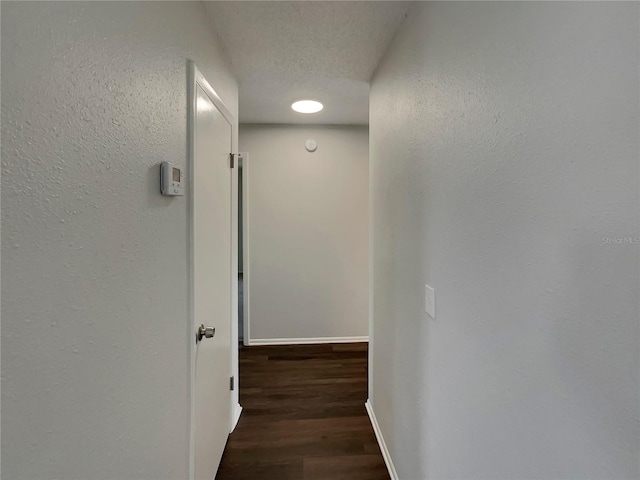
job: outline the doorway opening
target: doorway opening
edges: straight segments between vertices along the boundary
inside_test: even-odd
[[[243,244],[243,185],[243,159],[242,155],[238,155],[238,170],[238,233],[238,317],[238,343],[242,345],[244,338],[244,330],[243,326],[244,320],[244,292],[243,269]]]
[[[248,168],[248,154],[245,152],[238,153],[236,190],[237,200],[237,257],[238,273],[237,280],[238,302],[237,306],[238,314],[237,327],[238,335],[237,339],[239,348],[244,345],[248,345],[249,339],[249,270],[248,265],[249,251],[248,232],[249,234],[248,209],[248,195],[247,184],[249,175]]]

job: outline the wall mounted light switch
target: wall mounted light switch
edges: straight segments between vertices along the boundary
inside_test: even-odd
[[[425,284],[425,312],[435,320],[435,290],[430,286]]]

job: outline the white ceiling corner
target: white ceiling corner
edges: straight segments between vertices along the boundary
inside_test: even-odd
[[[369,81],[374,70],[403,20],[411,2],[405,1],[212,1],[205,3],[208,14],[230,58],[239,82],[239,119],[241,123],[322,124],[368,124]],[[293,112],[290,107],[293,101],[308,98],[318,100],[324,104],[324,110],[318,114],[306,115]]]

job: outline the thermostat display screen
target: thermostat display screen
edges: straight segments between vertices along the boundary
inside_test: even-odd
[[[180,182],[180,170],[177,168],[173,167],[172,170],[172,175],[173,181],[178,182]]]

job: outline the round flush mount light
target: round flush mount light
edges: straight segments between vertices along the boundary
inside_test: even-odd
[[[317,101],[313,100],[302,100],[294,102],[290,107],[295,111],[300,113],[309,114],[320,112],[323,108],[323,104]]]

